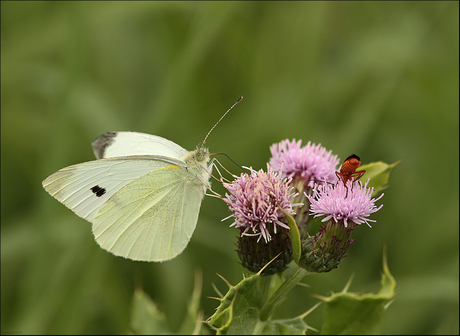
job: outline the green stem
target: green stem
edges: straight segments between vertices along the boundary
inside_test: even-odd
[[[257,320],[256,326],[255,324],[252,334],[253,335],[261,335],[264,328],[266,324],[266,321]]]
[[[261,276],[258,281],[259,287],[264,301],[265,303],[268,298],[268,295],[272,280],[272,276]]]
[[[261,311],[260,316],[260,321],[265,321],[271,316],[273,311],[275,307],[283,301],[286,297],[288,293],[296,284],[302,280],[304,276],[309,272],[303,268],[299,266],[297,268],[285,281],[269,299],[264,305]]]

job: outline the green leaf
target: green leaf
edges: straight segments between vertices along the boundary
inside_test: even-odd
[[[169,329],[165,314],[159,311],[154,303],[146,293],[139,289],[136,289],[134,294],[131,318],[131,332],[134,334],[168,334],[172,333]]]
[[[302,316],[290,319],[285,319],[268,321],[265,326],[263,330],[262,334],[273,335],[305,335],[308,328],[308,326],[304,321]]]
[[[289,229],[291,239],[291,243],[293,251],[293,257],[297,265],[299,263],[301,252],[301,245],[300,234],[296,223],[293,217],[288,214],[282,209],[280,208],[283,213],[287,219],[290,230]]]
[[[322,334],[335,334],[339,335],[344,334],[354,335],[365,334],[378,334],[380,331],[383,315],[387,307],[387,302],[393,298],[396,283],[387,266],[386,257],[384,257],[383,273],[381,282],[382,287],[378,294],[369,294],[359,295],[352,293],[347,293],[345,288],[341,293],[334,294],[327,298],[321,297],[326,303],[324,322],[322,330]]]
[[[382,162],[376,162],[364,165],[359,168],[367,171],[361,179],[364,183],[370,177],[370,181],[367,187],[373,187],[374,191],[372,196],[374,196],[379,192],[387,187],[387,184],[389,179],[389,175],[391,171],[402,159],[401,159],[396,162],[390,165],[386,163]]]

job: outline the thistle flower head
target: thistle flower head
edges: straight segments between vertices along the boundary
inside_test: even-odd
[[[294,204],[303,204],[294,208],[296,214],[294,218],[299,228],[301,238],[304,239],[308,237],[309,213],[309,202],[304,195],[306,194],[310,195],[313,187],[315,183],[336,182],[335,168],[339,162],[338,158],[319,144],[318,145],[308,142],[306,146],[301,146],[302,140],[297,141],[294,139],[290,141],[286,139],[277,144],[273,144],[270,148],[272,155],[270,160],[270,164],[273,169],[282,171],[282,177],[286,177],[291,178],[291,184],[298,193],[298,195],[293,201]]]
[[[267,163],[267,172],[254,170],[249,168],[251,174],[243,173],[232,182],[223,184],[230,194],[226,194],[223,199],[228,205],[233,214],[227,218],[234,217],[235,221],[229,226],[234,226],[240,230],[237,245],[237,252],[243,267],[253,272],[258,272],[263,268],[262,276],[270,275],[284,271],[292,258],[292,250],[288,224],[284,224],[285,217],[281,210],[282,209],[289,214],[293,214],[291,199],[297,195],[292,193],[292,188],[288,184],[290,179],[282,179],[279,173],[273,172]],[[264,267],[269,263],[268,267]]]
[[[370,198],[375,188],[367,188],[369,180],[364,185],[359,181],[351,183],[347,183],[347,186],[340,182],[335,185],[322,185],[315,189],[312,195],[306,195],[311,204],[310,207],[310,212],[314,217],[325,216],[322,222],[333,220],[337,223],[341,221],[346,228],[351,222],[356,225],[364,223],[370,226],[369,222],[376,222],[366,217],[382,208],[383,204],[378,207],[374,204],[383,196],[383,192],[378,198]]]
[[[305,185],[313,186],[313,181],[327,181],[331,182],[336,180],[335,173],[336,167],[339,161],[336,155],[332,155],[332,151],[327,151],[321,144],[315,145],[314,143],[308,142],[303,148],[301,145],[302,140],[297,141],[294,139],[290,141],[286,139],[277,144],[273,144],[270,148],[272,156],[269,163],[274,170],[278,170],[282,169],[282,177],[290,177],[294,180],[299,179],[303,181]]]
[[[376,199],[372,198],[373,188],[367,188],[369,180],[364,185],[360,182],[347,183],[347,186],[340,182],[335,185],[320,185],[315,188],[312,195],[305,195],[310,203],[310,213],[315,216],[326,216],[321,222],[326,222],[321,227],[318,233],[314,236],[307,239],[302,242],[302,254],[300,260],[300,265],[311,272],[328,272],[337,267],[345,256],[348,249],[353,240],[351,236],[354,227],[359,224],[365,223],[369,225],[369,221],[374,221],[366,217],[379,210],[383,205],[376,207],[375,202],[381,198],[383,194]]]
[[[289,187],[288,180],[282,179],[279,173],[275,172],[267,165],[267,173],[262,170],[256,171],[249,167],[250,175],[244,172],[232,182],[223,184],[230,194],[226,194],[223,199],[228,205],[233,214],[227,218],[234,217],[235,221],[229,226],[234,226],[241,230],[241,235],[253,236],[257,236],[259,241],[263,237],[266,243],[272,239],[272,234],[276,234],[279,228],[289,229],[288,225],[282,222],[284,216],[280,208],[289,214],[293,214],[292,205],[290,201],[296,194],[292,194],[292,188]]]

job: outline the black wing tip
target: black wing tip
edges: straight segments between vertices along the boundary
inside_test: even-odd
[[[92,143],[93,150],[95,155],[97,159],[103,159],[106,148],[112,144],[117,134],[117,132],[108,132],[103,134],[94,140]]]

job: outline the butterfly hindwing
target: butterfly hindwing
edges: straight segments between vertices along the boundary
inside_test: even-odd
[[[126,186],[107,201],[100,210],[93,223],[93,233],[98,244],[103,248],[119,256],[135,260],[154,261],[165,261],[173,258],[182,252],[187,245],[196,226],[203,193],[203,185],[198,185],[190,182],[189,172],[181,166],[169,166],[150,172]]]

